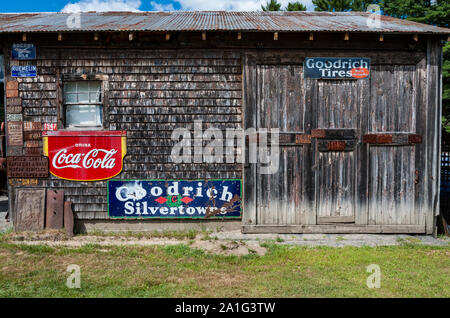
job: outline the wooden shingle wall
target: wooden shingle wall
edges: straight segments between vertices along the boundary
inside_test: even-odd
[[[171,148],[176,142],[170,139],[174,128],[189,128],[193,134],[193,122],[200,119],[203,123],[203,131],[212,126],[220,129],[240,127],[241,123],[241,66],[240,53],[217,50],[202,51],[198,50],[111,50],[85,49],[62,50],[40,49],[36,63],[39,71],[38,77],[18,79],[24,122],[58,123],[58,105],[61,99],[61,89],[65,75],[89,74],[101,75],[107,82],[104,94],[104,125],[107,130],[127,130],[127,155],[124,160],[124,171],[115,178],[126,179],[177,179],[241,178],[241,165],[221,163],[188,163],[176,164],[170,161]],[[106,182],[77,182],[62,180],[52,176],[45,180],[39,180],[39,186],[64,189],[66,200],[74,201],[73,210],[78,219],[102,219],[107,218]],[[31,151],[27,148],[34,147],[34,153],[42,150],[42,141],[25,141],[23,148],[10,149],[11,153],[24,154]],[[25,63],[22,61],[12,61],[11,65]]]

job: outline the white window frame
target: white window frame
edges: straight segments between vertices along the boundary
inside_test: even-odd
[[[90,129],[99,130],[103,129],[104,125],[104,95],[103,84],[101,80],[69,80],[63,82],[63,108],[64,128],[69,130],[86,129]],[[71,106],[100,106],[100,124],[98,125],[73,124],[69,125],[67,123],[67,108]],[[89,102],[79,102],[78,99],[78,94],[86,93],[87,92],[79,92],[78,87],[78,83],[88,83],[88,87],[91,82],[92,83],[98,83],[100,88],[100,102],[91,102],[90,99],[93,92],[88,88],[88,92]],[[66,102],[66,94],[74,94],[77,98],[77,102]],[[76,92],[66,92],[66,84],[73,84],[76,83]]]

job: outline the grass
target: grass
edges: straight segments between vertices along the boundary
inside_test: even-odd
[[[211,255],[183,244],[171,246],[120,246],[108,247],[91,244],[79,248],[53,247],[42,245],[29,246],[0,241],[0,297],[450,297],[450,247],[432,247],[415,244],[387,247],[347,247],[341,248],[321,247],[313,248],[266,243],[262,244],[269,249],[267,254],[261,257],[253,253],[244,257]],[[66,270],[69,264],[78,264],[81,269],[81,289],[68,289],[65,284],[69,274]],[[365,271],[370,264],[379,264],[382,276],[380,289],[369,289],[366,285],[367,278],[370,274]]]

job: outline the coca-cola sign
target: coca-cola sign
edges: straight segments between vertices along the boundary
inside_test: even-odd
[[[109,179],[117,175],[122,171],[123,165],[123,159],[126,153],[126,131],[43,131],[43,137],[44,155],[49,157],[50,172],[54,175],[62,179],[78,181],[95,181]]]

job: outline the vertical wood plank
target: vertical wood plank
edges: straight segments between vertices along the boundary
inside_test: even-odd
[[[258,88],[256,66],[252,57],[248,55],[244,56],[243,75],[243,94],[244,124],[244,130],[254,127],[256,120],[256,92]],[[247,164],[249,165],[244,164],[244,175],[243,179],[244,197],[244,204],[243,225],[253,225],[257,224],[256,206],[257,186],[256,173],[257,173],[255,164]],[[248,153],[243,156],[248,163]],[[243,151],[246,152],[245,146]]]
[[[441,81],[440,74],[442,59],[442,50],[439,38],[433,38],[430,36],[427,43],[427,90],[428,94],[427,105],[427,110],[429,115],[428,119],[427,140],[428,153],[429,155],[427,159],[429,182],[429,187],[428,207],[426,211],[426,230],[427,234],[433,234],[435,230],[436,222],[435,216],[439,214],[439,209],[440,155],[441,129],[441,110],[442,106],[441,95]]]

